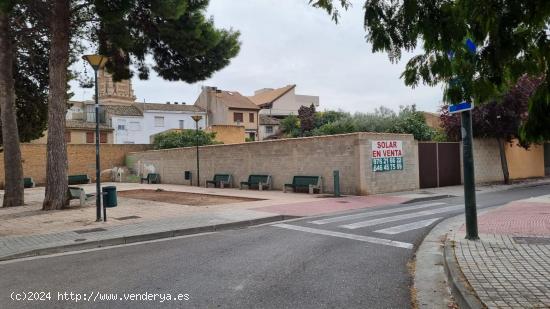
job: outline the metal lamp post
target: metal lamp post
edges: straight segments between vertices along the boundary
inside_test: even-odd
[[[100,55],[84,55],[82,58],[90,64],[94,70],[95,84],[95,124],[96,122],[95,131],[96,153],[96,221],[101,221],[102,214],[101,209],[102,205],[101,200],[102,195],[101,194],[100,166],[99,131],[99,112],[98,89],[98,70],[103,68],[107,62],[108,58],[104,56]],[[103,209],[103,220],[106,221],[105,207]]]
[[[195,121],[196,125],[196,153],[197,177],[197,187],[200,187],[200,177],[199,158],[199,136],[198,134],[199,128],[198,124],[202,117],[201,115],[193,115],[192,118]]]

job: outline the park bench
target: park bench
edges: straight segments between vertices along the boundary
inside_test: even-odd
[[[320,193],[322,193],[322,176],[294,176],[291,184],[285,184],[283,189],[286,194],[287,188],[291,188],[295,192],[306,190],[310,194],[314,194],[316,190]]]
[[[159,184],[160,182],[160,174],[156,173],[149,173],[148,172],[147,177],[143,178],[143,176],[140,180],[140,183],[142,183],[145,181],[149,184]]]
[[[270,189],[271,187],[271,176],[269,175],[249,175],[248,179],[249,180],[244,182],[240,182],[240,189],[243,189],[244,186],[247,186],[249,189],[256,188],[261,191],[265,188]]]
[[[79,187],[68,187],[68,192],[69,200],[73,200],[76,199],[80,201],[80,206],[84,206],[86,201],[91,197],[96,196],[93,194],[86,194],[84,189]]]
[[[33,179],[34,178],[29,177],[25,177],[23,180],[24,188],[31,188],[35,187],[35,183]]]
[[[205,187],[208,187],[209,184],[212,184],[217,188],[231,187],[231,175],[227,174],[215,174],[213,180],[210,180],[206,181],[206,183]]]
[[[68,183],[69,185],[82,184],[86,184],[91,183],[91,180],[89,176],[84,174],[80,175],[69,175],[68,178]]]

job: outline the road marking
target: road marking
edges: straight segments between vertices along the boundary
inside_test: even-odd
[[[393,235],[416,229],[422,228],[430,225],[441,218],[432,218],[434,219],[429,219],[410,223],[392,227],[374,231],[378,233]]]
[[[340,226],[340,227],[348,229],[354,229],[381,224],[398,221],[408,219],[425,216],[442,213],[449,212],[461,209],[465,206],[459,205],[457,206],[451,206],[437,209],[421,211],[419,212],[399,215],[381,218],[364,221],[359,222]]]
[[[293,230],[323,235],[356,240],[371,243],[391,246],[408,249],[412,249],[413,245],[409,243],[402,242],[379,238],[373,237],[350,234],[319,229],[312,228],[293,225],[285,224],[273,224],[272,226]]]
[[[356,219],[381,215],[394,213],[407,211],[412,210],[416,210],[436,206],[446,204],[441,202],[433,203],[405,207],[383,210],[367,212],[357,214],[334,217],[326,219],[319,220],[308,222],[310,223],[319,225],[324,224],[337,222]]]

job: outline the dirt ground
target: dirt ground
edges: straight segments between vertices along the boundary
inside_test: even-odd
[[[224,196],[201,194],[183,192],[169,191],[162,191],[143,189],[138,189],[136,190],[126,190],[117,192],[118,196],[129,198],[176,204],[192,206],[202,206],[226,204],[231,203],[244,202],[257,201],[262,199],[245,198],[239,197]]]

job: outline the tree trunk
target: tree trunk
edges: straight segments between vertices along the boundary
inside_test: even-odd
[[[0,111],[0,117],[2,125],[2,138],[4,153],[5,193],[3,200],[3,207],[19,206],[24,204],[23,172],[19,139],[15,108],[15,94],[13,72],[13,65],[14,55],[12,39],[10,35],[9,14],[0,10]]]
[[[502,139],[498,138],[497,137],[497,142],[499,146],[500,159],[505,184],[509,184],[510,183],[508,166],[505,151],[505,143]]]
[[[67,167],[67,152],[65,138],[65,121],[67,94],[66,96],[67,84],[67,75],[69,51],[70,29],[70,0],[54,0],[53,5],[50,27],[51,37],[51,48],[49,58],[49,84],[48,121],[47,152],[47,165],[46,192],[43,204],[43,210],[61,209],[69,206],[68,193]]]

